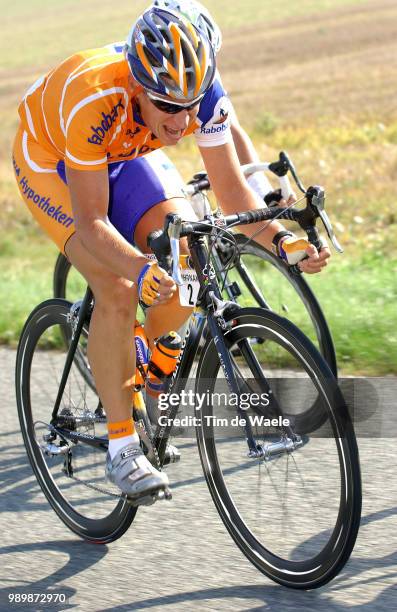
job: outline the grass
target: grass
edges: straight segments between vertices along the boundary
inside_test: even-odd
[[[268,0],[208,0],[206,4],[220,24],[224,37],[219,63],[222,76],[242,123],[251,135],[262,159],[275,159],[283,148],[290,153],[304,181],[325,185],[328,196],[328,210],[345,250],[343,257],[336,256],[326,272],[310,280],[326,313],[336,342],[339,360],[345,371],[375,375],[396,372],[396,314],[397,208],[394,195],[397,176],[397,112],[393,101],[397,85],[395,24],[397,17],[395,0],[291,0],[287,3],[275,3]],[[57,251],[39,232],[19,199],[10,164],[10,148],[18,120],[16,108],[27,87],[39,76],[72,52],[123,38],[139,11],[147,6],[147,2],[138,0],[122,12],[107,3],[65,1],[55,4],[49,0],[24,0],[10,5],[1,0],[4,33],[0,41],[0,49],[3,61],[0,71],[0,262],[0,342],[14,344],[27,314],[37,302],[51,295],[52,271]],[[203,166],[192,139],[168,151],[186,180]]]
[[[336,255],[326,272],[318,276],[306,277],[322,307],[335,342],[339,367],[344,374],[369,375],[383,375],[396,373],[395,366],[397,362],[397,331],[395,306],[397,299],[397,258],[389,261],[372,253],[361,258],[351,259]],[[52,275],[58,250],[38,235],[29,250],[28,257],[19,255],[16,260],[16,245],[10,243],[8,253],[2,257],[3,270],[0,288],[0,302],[3,306],[0,321],[0,337],[3,343],[16,346],[21,328],[28,314],[38,303],[52,296]],[[264,287],[266,296],[271,296],[270,303],[274,309],[289,318],[314,340],[313,328],[304,310],[299,304],[293,291],[283,286],[278,274],[269,272],[268,268],[262,269],[250,258],[249,263],[259,285]],[[71,300],[82,297],[83,284],[74,276]],[[243,296],[242,303],[249,304],[247,297]]]
[[[396,314],[397,286],[396,282],[397,270],[397,259],[387,260],[380,256],[371,255],[352,260],[347,259],[336,262],[320,277],[311,277],[309,282],[322,306],[336,344],[338,363],[342,371],[347,374],[370,375],[396,373],[397,353],[397,337]]]

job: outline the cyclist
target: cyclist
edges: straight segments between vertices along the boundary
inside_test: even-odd
[[[206,34],[213,48],[215,55],[219,52],[222,44],[222,33],[209,12],[202,4],[193,0],[154,0],[153,6],[179,12],[191,21],[198,29]],[[238,157],[241,165],[260,162],[252,141],[239,122],[234,108],[231,103],[229,112],[231,133]],[[263,172],[257,172],[247,178],[248,183],[261,198],[269,202],[275,201],[282,205],[286,205],[296,200],[292,195],[287,203],[282,200],[280,190],[274,190],[271,184]],[[179,180],[182,188],[183,182],[171,161],[162,150],[150,155],[150,163],[170,170],[170,177],[171,181]],[[209,211],[202,209],[203,200],[199,199],[191,202],[193,208],[198,217],[202,218]],[[219,72],[216,77],[220,80]],[[149,161],[148,155],[144,160]]]
[[[228,99],[216,74],[215,55],[208,37],[181,14],[152,6],[142,14],[133,27],[124,46],[117,44],[78,53],[68,58],[29,89],[19,107],[21,122],[14,144],[13,159],[15,174],[22,197],[41,226],[87,280],[95,296],[95,306],[90,325],[88,354],[97,389],[108,418],[109,449],[106,464],[107,477],[126,494],[136,499],[168,486],[167,476],[154,468],[142,453],[131,416],[131,402],[135,364],[133,332],[138,299],[150,306],[145,327],[151,339],[181,325],[190,313],[180,306],[173,281],[165,272],[144,256],[147,234],[162,225],[166,213],[175,212],[186,218],[194,214],[179,190],[156,173],[141,175],[136,168],[143,155],[164,146],[177,144],[182,137],[194,133],[217,199],[226,215],[236,209],[253,209],[262,205],[243,177],[230,135]],[[288,259],[299,243],[275,221],[262,234],[260,240],[268,248],[273,244],[280,256]],[[318,254],[314,246],[306,250],[307,259],[300,264],[305,272],[318,272],[326,265],[327,251]]]

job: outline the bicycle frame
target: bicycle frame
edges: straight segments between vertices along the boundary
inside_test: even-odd
[[[73,332],[71,344],[69,348],[66,361],[57,396],[53,410],[52,415],[53,420],[57,417],[60,404],[73,361],[83,327],[92,306],[93,296],[91,289],[88,287],[80,308],[76,327]]]
[[[224,301],[203,237],[206,233],[202,222],[198,222],[196,230],[190,229],[186,231],[191,258],[201,287],[201,299],[204,303],[207,323],[213,337],[225,378],[231,391],[238,396],[240,392],[239,384],[234,374],[233,363],[226,345],[223,333],[227,326],[223,315],[233,309],[238,312],[239,307],[235,301]],[[319,249],[321,244],[315,222],[317,216],[321,217],[329,235],[333,237],[333,230],[324,210],[324,192],[322,187],[309,187],[307,194],[307,207],[301,211],[294,211],[289,209],[273,210],[263,209],[230,215],[227,219],[219,219],[220,223],[216,225],[232,227],[241,223],[247,224],[279,217],[297,221],[306,232],[312,244],[317,244]],[[161,266],[169,270],[170,259],[175,272],[178,273],[179,250],[179,239],[181,235],[182,221],[178,215],[168,214],[166,220],[167,233],[154,232],[157,243],[155,253],[159,252],[158,259]],[[52,415],[52,425],[56,431],[55,423],[58,417],[58,411],[83,326],[92,303],[92,291],[88,289],[79,311],[79,316],[73,333],[61,382]],[[104,438],[73,433],[74,442],[83,440],[101,448],[105,448]],[[194,341],[189,348],[183,369],[188,373],[197,351],[198,343]],[[245,419],[246,440],[250,451],[255,453],[256,445],[250,423]],[[157,444],[164,448],[163,438],[167,440],[167,428],[155,433]],[[244,343],[244,351],[256,367],[256,360],[249,343]],[[177,368],[173,381],[181,377]],[[294,432],[287,427],[288,433],[294,436]],[[238,413],[242,418],[244,413],[237,408]],[[279,408],[275,402],[275,409],[279,413]],[[181,360],[186,353],[186,346]]]
[[[208,253],[202,237],[188,237],[189,249],[194,268],[197,274],[203,294],[201,297],[207,313],[200,321],[198,331],[190,342],[190,328],[188,332],[189,336],[181,358],[180,365],[177,369],[171,383],[168,393],[174,393],[178,391],[178,384],[187,378],[196,355],[198,347],[198,340],[206,321],[213,337],[225,377],[232,392],[239,395],[241,390],[235,376],[232,362],[223,335],[222,323],[223,319],[222,314],[231,309],[238,311],[240,307],[235,302],[223,302],[216,277],[209,260]],[[160,455],[171,433],[172,426],[162,426],[156,434],[156,444]],[[251,424],[247,421],[245,427],[249,450],[256,450],[256,443],[252,431]],[[171,406],[165,411],[166,423],[172,423],[177,413],[179,405]],[[216,312],[215,307],[217,303],[214,299],[224,308],[220,314]],[[242,419],[245,414],[239,407],[237,411]]]
[[[206,315],[195,313],[196,325],[190,323],[182,350],[180,359],[167,392],[177,394],[184,388],[184,382],[188,377],[198,350],[199,343],[206,321],[214,339],[225,377],[231,391],[237,395],[241,393],[241,388],[235,376],[233,365],[223,334],[223,314],[233,309],[237,312],[241,308],[234,302],[223,302],[215,272],[212,268],[204,241],[202,237],[190,237],[188,241],[194,269],[197,273],[201,288],[201,299],[206,311]],[[88,315],[93,302],[92,290],[88,287],[80,308],[76,325],[73,333],[52,415],[51,427],[54,432],[64,439],[68,439],[75,443],[84,443],[107,452],[108,441],[103,438],[63,428],[58,422],[59,418],[58,413],[62,398],[81,334]],[[158,426],[153,438],[161,460],[164,455],[165,449],[172,430],[172,425]],[[250,422],[246,421],[245,425],[247,444],[250,451],[255,451],[256,445]],[[167,422],[172,424],[180,405],[171,405],[164,413]],[[239,407],[237,411],[240,417],[244,418],[244,413]],[[245,350],[251,350],[248,345]]]

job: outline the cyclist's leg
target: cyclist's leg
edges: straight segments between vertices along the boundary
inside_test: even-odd
[[[35,142],[23,129],[19,129],[15,138],[13,150],[13,159],[15,176],[22,199],[44,232],[55,242],[59,249],[63,252],[63,246],[67,240],[75,232],[72,210],[68,188],[59,175],[58,170],[59,160],[52,156]]]
[[[66,245],[65,250],[72,263],[88,281],[95,297],[95,306],[91,319],[88,346],[88,356],[98,392],[107,415],[109,440],[109,451],[106,464],[106,472],[109,479],[125,493],[132,497],[152,494],[168,485],[168,477],[154,468],[143,454],[132,418],[132,403],[135,367],[134,326],[138,298],[135,284],[113,274],[98,262],[83,246],[77,234],[73,234]]]
[[[196,219],[195,215],[188,201],[184,198],[182,190],[183,182],[172,163],[162,151],[157,151],[138,159],[111,165],[109,169],[110,187],[110,195],[109,218],[118,231],[130,242],[135,244],[144,254],[148,252],[147,237],[150,232],[162,227],[167,213],[172,212],[178,213],[185,219]],[[148,310],[145,326],[146,332],[151,341],[155,338],[173,329],[178,329],[188,318],[191,312],[190,308],[180,306],[177,293],[170,303],[164,306],[157,306]],[[181,242],[181,251],[187,253],[187,245]]]
[[[97,389],[109,421],[120,422],[129,419],[131,415],[131,402],[133,387],[133,378],[135,370],[134,338],[133,333],[137,304],[137,294],[135,285],[130,281],[116,276],[96,260],[81,243],[80,239],[75,233],[68,241],[65,248],[66,253],[71,262],[87,281],[95,297],[95,305],[90,324],[90,330],[88,342],[88,356]]]

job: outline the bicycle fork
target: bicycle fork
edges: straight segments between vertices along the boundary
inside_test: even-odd
[[[237,412],[244,425],[248,450],[247,457],[255,459],[259,458],[268,461],[285,454],[291,453],[304,445],[302,438],[294,432],[290,424],[281,424],[283,432],[279,440],[274,442],[260,443],[255,440],[250,420],[242,409],[238,407]],[[226,346],[223,334],[215,313],[208,316],[208,323],[213,336],[221,365],[228,385],[232,392],[238,395],[242,392],[241,386],[236,378],[231,356]],[[260,364],[248,340],[244,339],[237,343],[241,353],[250,365],[250,369],[256,380],[260,380],[262,388],[266,389],[266,393],[271,399],[271,410],[279,419],[283,417],[282,412],[269,384],[264,375]],[[221,301],[215,297],[218,311],[221,305]],[[226,309],[229,303],[224,302]]]
[[[216,281],[216,275],[210,263],[202,238],[189,239],[189,246],[194,267],[197,272],[201,286],[207,287],[201,299],[206,303],[207,317],[207,322],[213,338],[223,372],[230,391],[239,397],[242,391],[241,384],[236,377],[232,357],[226,345],[224,334],[225,329],[230,325],[225,319],[226,314],[236,310],[236,317],[240,308],[235,302],[223,300]],[[261,458],[268,460],[285,453],[289,453],[303,445],[301,437],[294,433],[290,426],[283,427],[283,433],[279,441],[272,443],[261,444],[256,441],[250,419],[246,417],[246,412],[238,406],[237,413],[244,429],[248,448],[248,458]],[[271,394],[270,386],[263,374],[261,366],[247,340],[245,340],[243,349],[249,358],[249,362],[255,375],[265,387]],[[273,406],[276,410],[277,415],[283,415],[278,405],[276,398],[272,395]]]

